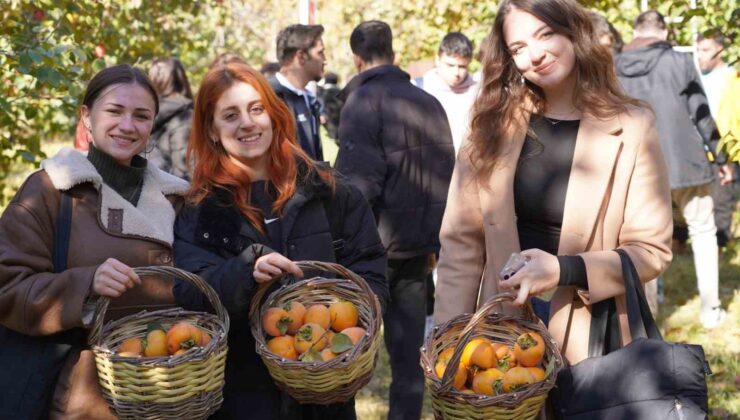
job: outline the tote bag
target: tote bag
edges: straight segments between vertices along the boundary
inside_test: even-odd
[[[708,411],[706,375],[711,374],[702,346],[682,343],[670,343],[664,341],[650,311],[636,270],[628,255],[622,250],[616,250],[620,255],[624,280],[629,326],[633,341],[625,347],[610,351],[618,340],[618,325],[616,321],[614,300],[610,299],[593,305],[589,357],[575,365],[561,370],[558,374],[556,384],[550,395],[555,416],[560,419],[577,420],[615,419],[648,420],[671,419],[705,419]]]

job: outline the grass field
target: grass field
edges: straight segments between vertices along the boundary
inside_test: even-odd
[[[712,419],[740,419],[740,352],[740,245],[736,242],[734,248],[726,250],[720,262],[720,295],[723,306],[729,313],[722,326],[710,331],[704,331],[699,322],[699,300],[696,289],[696,282],[691,255],[676,256],[665,274],[665,298],[657,319],[667,341],[702,344],[714,374],[707,378]],[[360,391],[356,399],[358,420],[374,420],[385,419],[387,412],[387,395],[390,382],[390,372],[387,353],[382,349],[374,376],[369,385]],[[33,168],[19,164],[8,180],[15,189]],[[333,160],[337,147],[329,140],[323,144],[328,160]],[[53,156],[65,143],[49,143],[43,146],[46,153]],[[423,419],[433,419],[429,398],[425,400]],[[740,225],[740,213],[736,213],[736,226]]]

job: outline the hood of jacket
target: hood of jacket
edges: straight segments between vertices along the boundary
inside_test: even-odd
[[[180,95],[174,95],[172,96],[159,98],[159,112],[156,116],[152,132],[155,132],[161,129],[171,120],[177,116],[192,109],[193,107],[193,102],[192,100]]]
[[[149,238],[173,244],[173,228],[175,217],[175,210],[166,195],[183,195],[190,187],[186,181],[160,170],[148,162],[143,181],[141,195],[136,207],[103,182],[100,174],[82,153],[70,148],[63,148],[53,157],[42,161],[41,167],[48,175],[55,188],[63,192],[81,183],[91,183],[98,189],[100,196],[100,224],[108,230],[109,212],[120,209],[122,216],[122,233]]]
[[[651,72],[657,64],[661,56],[667,52],[672,51],[672,47],[670,43],[656,38],[636,38],[625,47],[622,53],[617,56],[615,60],[615,64],[618,75],[624,77],[638,77],[643,76]]]
[[[391,63],[386,65],[381,65],[362,72],[354,77],[342,90],[339,94],[339,97],[344,101],[346,101],[350,94],[361,86],[372,81],[389,82],[410,82],[410,75]]]

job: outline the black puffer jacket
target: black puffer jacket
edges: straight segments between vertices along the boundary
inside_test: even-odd
[[[390,258],[402,259],[439,252],[439,232],[454,164],[454,150],[446,113],[437,99],[411,84],[409,75],[393,65],[383,65],[363,72],[354,78],[341,92],[345,103],[341,112],[339,134],[341,144],[335,167],[360,189],[373,207],[381,238]]]
[[[279,407],[278,393],[266,368],[255,352],[255,342],[250,331],[248,315],[249,305],[257,286],[252,276],[253,264],[257,258],[272,251],[258,241],[261,236],[230,202],[228,194],[220,193],[209,197],[197,207],[188,206],[179,215],[175,225],[175,239],[174,246],[176,266],[200,275],[215,289],[231,318],[231,329],[229,335],[229,354],[226,367],[225,403],[219,414],[224,418],[276,418]],[[385,277],[386,258],[369,206],[357,189],[338,180],[335,194],[332,200],[330,188],[314,174],[286,204],[282,219],[282,246],[290,260],[312,260],[337,262],[355,272],[367,281],[384,309],[388,300],[388,288]],[[173,290],[178,305],[193,310],[206,310],[210,307],[204,296],[188,283],[177,282]],[[342,222],[338,225],[341,238],[333,238],[323,200],[330,200],[329,213]]]
[[[667,42],[649,38],[635,38],[616,58],[616,68],[619,79],[627,94],[650,104],[656,115],[657,130],[662,150],[667,162],[671,189],[701,185],[711,182],[714,176],[713,170],[704,148],[705,144],[714,151],[719,138],[714,121],[711,116],[707,99],[700,82],[700,77],[689,55],[673,50],[671,45]]]
[[[147,158],[160,169],[186,180],[190,179],[185,156],[191,130],[191,124],[193,109],[193,102],[189,99],[178,95],[159,99],[159,112],[156,118],[150,140],[153,147]]]

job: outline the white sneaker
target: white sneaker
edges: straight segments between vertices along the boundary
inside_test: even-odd
[[[702,324],[705,329],[712,329],[717,327],[722,323],[726,316],[726,311],[719,307],[715,307],[709,313],[701,314],[700,319]]]

